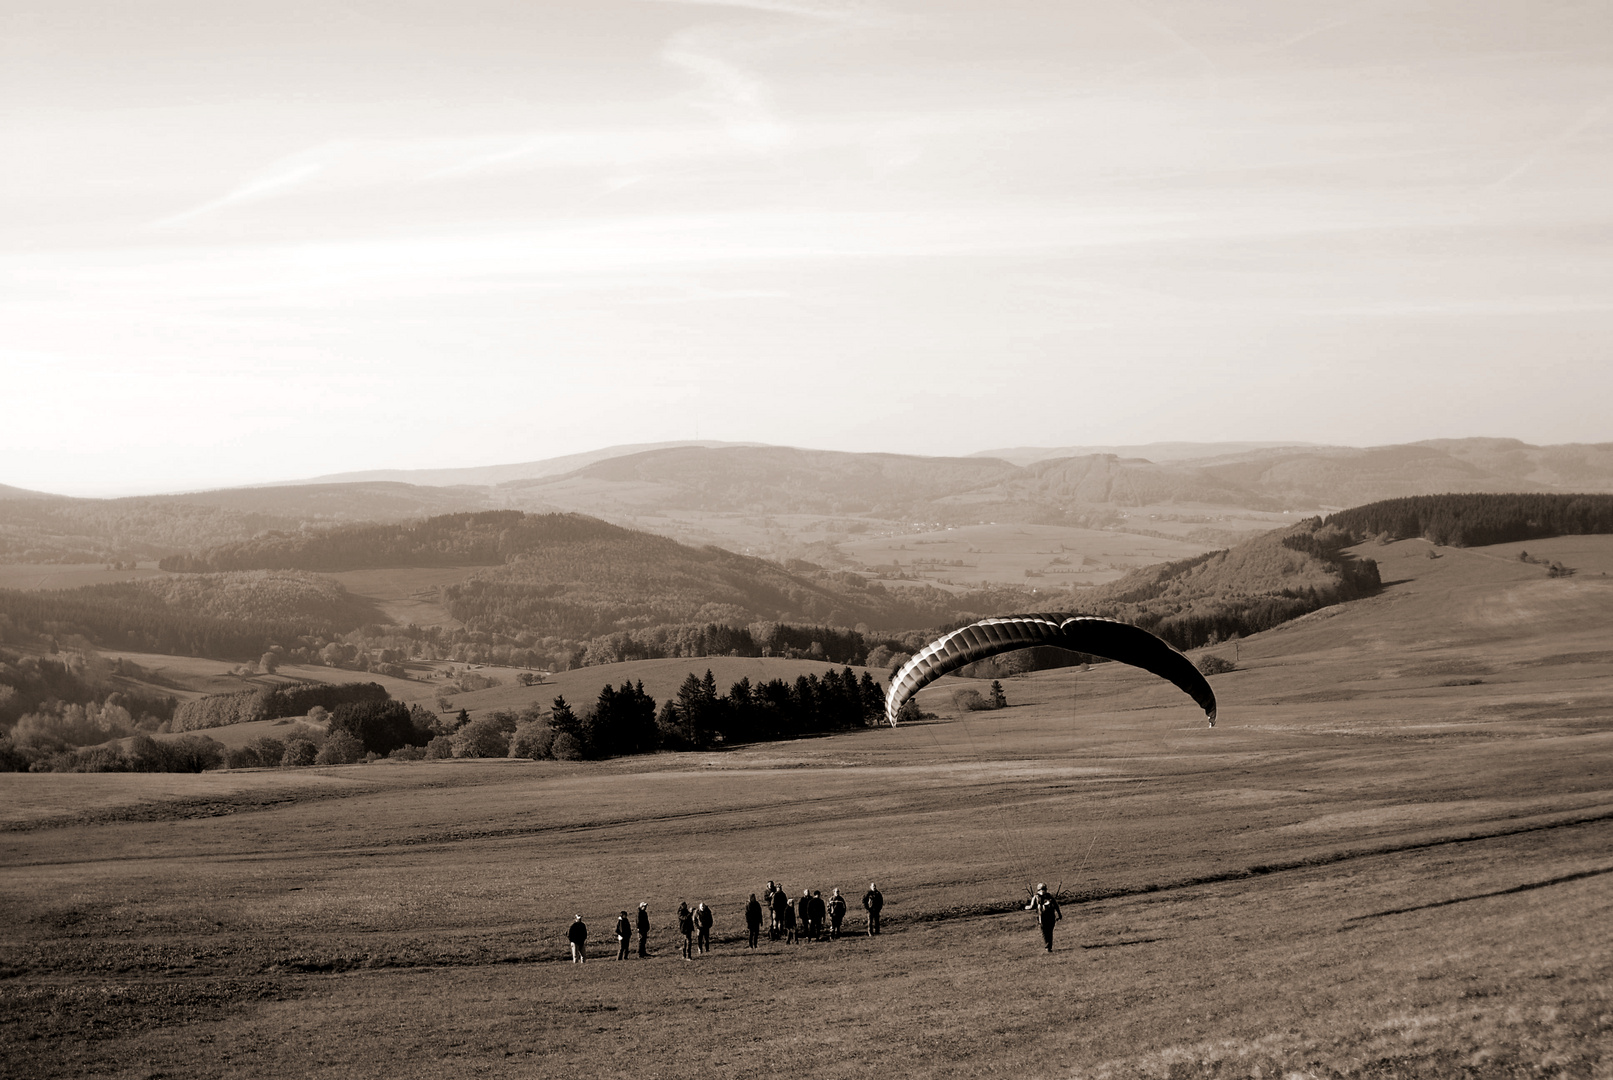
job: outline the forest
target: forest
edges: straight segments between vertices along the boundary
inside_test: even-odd
[[[389,698],[387,691],[377,683],[347,683],[339,684],[302,682],[234,693],[209,695],[180,704],[174,711],[169,731],[190,731],[242,723],[305,715],[317,707],[332,710],[349,703],[383,701]]]
[[[249,573],[166,577],[86,586],[74,589],[27,591],[0,588],[0,640],[29,636],[56,639],[77,636],[104,648],[235,659],[260,656],[270,645],[302,639],[329,640],[379,618],[370,602],[347,593],[338,583],[310,574]]]
[[[92,651],[75,651],[38,655],[25,651],[0,648],[0,727],[12,725],[24,715],[44,707],[59,709],[64,706],[101,706],[108,703],[127,712],[130,720],[152,729],[171,718],[177,703],[174,698],[153,687],[162,680],[128,661],[107,659]]]
[[[357,763],[387,757],[399,760],[506,757],[561,760],[599,759],[668,750],[679,751],[856,729],[880,722],[884,690],[867,672],[859,679],[849,667],[754,684],[743,678],[721,695],[709,668],[703,679],[692,672],[660,708],[640,684],[604,685],[595,701],[577,709],[558,696],[547,711],[537,704],[519,712],[501,710],[473,719],[465,712],[440,714],[392,700],[378,684],[302,684],[205,697],[182,705],[162,731],[185,731],[176,739],[154,739],[146,727],[137,725],[115,695],[102,705],[62,706],[57,701],[25,714],[0,737],[0,771],[110,772],[201,771],[218,768],[287,767]],[[310,719],[228,751],[214,740],[192,733],[199,728],[306,714]]]
[[[176,555],[159,560],[160,569],[189,573],[246,570],[297,570],[329,572],[374,568],[499,565],[518,555],[554,546],[613,539],[631,532],[596,519],[576,514],[530,514],[511,510],[441,515],[410,523],[345,525],[327,529],[290,532],[274,531],[246,540],[215,547],[198,554]]]
[[[1438,545],[1464,547],[1523,541],[1563,535],[1607,534],[1613,531],[1613,494],[1447,494],[1406,497],[1375,502],[1329,515],[1326,524],[1349,532],[1358,542],[1376,536],[1395,540],[1420,537]]]

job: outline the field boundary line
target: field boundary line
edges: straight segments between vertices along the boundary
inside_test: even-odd
[[[1510,895],[1613,873],[1613,866],[1609,866],[1565,875],[1541,881],[1527,883],[1513,887],[1406,907],[1350,917],[1347,922],[1354,922],[1443,907],[1475,900]]]
[[[1569,819],[1526,824],[1474,834],[1439,837],[1366,849],[1349,849],[1278,862],[1266,863],[1173,881],[1091,890],[1075,895],[1066,903],[1076,905],[1246,880],[1273,874],[1318,868],[1356,860],[1416,851],[1451,845],[1473,843],[1545,831],[1613,822],[1613,810]],[[1017,904],[1009,907],[994,904],[968,909],[953,908],[948,911],[907,917],[914,922],[936,922],[951,919],[1009,914],[1020,910]]]

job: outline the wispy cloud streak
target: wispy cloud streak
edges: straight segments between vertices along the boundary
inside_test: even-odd
[[[1613,97],[1608,97],[1584,110],[1578,119],[1554,135],[1544,140],[1511,169],[1489,186],[1491,191],[1502,190],[1546,158],[1570,145],[1583,133],[1601,120],[1613,104]]]
[[[150,227],[160,229],[182,224],[237,204],[253,201],[275,195],[302,185],[325,170],[324,163],[317,161],[303,161],[299,163],[288,163],[264,175],[249,181],[219,197],[150,223]]]

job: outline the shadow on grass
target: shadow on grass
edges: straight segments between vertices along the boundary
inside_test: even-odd
[[[1093,944],[1084,944],[1079,947],[1083,949],[1101,949],[1154,943],[1165,939],[1151,937]]]

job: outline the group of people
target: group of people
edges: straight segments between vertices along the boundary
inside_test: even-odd
[[[782,885],[769,880],[760,900],[753,892],[744,908],[748,948],[757,949],[763,925],[768,927],[769,940],[796,944],[802,941],[835,940],[842,935],[849,905],[837,887],[826,900],[818,890],[803,889],[801,895],[793,899]],[[711,952],[711,931],[715,921],[712,909],[702,900],[693,909],[681,901],[676,916],[682,959]],[[628,959],[631,943],[636,933],[638,957],[649,957],[648,942],[651,926],[647,900],[639,903],[635,919],[624,909],[616,920],[617,960]],[[1036,886],[1025,909],[1036,913],[1046,951],[1051,952],[1055,924],[1063,917],[1059,901],[1043,883]],[[880,935],[884,896],[872,881],[860,901],[865,914],[864,931],[869,937]],[[585,962],[589,929],[579,913],[568,930],[573,964]]]
[[[752,893],[742,913],[747,927],[748,948],[757,949],[763,925],[768,926],[769,940],[790,943],[838,939],[842,934],[849,904],[837,887],[826,900],[818,890],[803,890],[800,898],[791,898],[784,887],[769,880],[761,898]],[[712,909],[702,900],[693,909],[681,901],[676,916],[681,955],[686,960],[711,951],[711,931],[715,921]],[[649,957],[648,942],[651,926],[647,900],[639,903],[635,919],[622,909],[616,922],[617,960],[627,960],[631,951],[630,943],[636,935],[638,957]],[[872,881],[861,902],[865,913],[865,931],[869,937],[879,935],[884,897]],[[573,963],[585,963],[589,930],[581,914],[577,914],[567,933]]]
[[[756,949],[765,914],[770,940],[796,944],[803,940],[810,941],[832,940],[841,937],[849,906],[839,888],[834,888],[826,900],[818,890],[803,889],[799,898],[792,898],[786,888],[773,881],[769,881],[760,902],[753,893],[745,909],[749,946]],[[861,901],[865,914],[864,931],[869,936],[877,936],[880,932],[883,895],[875,883],[871,882]]]

